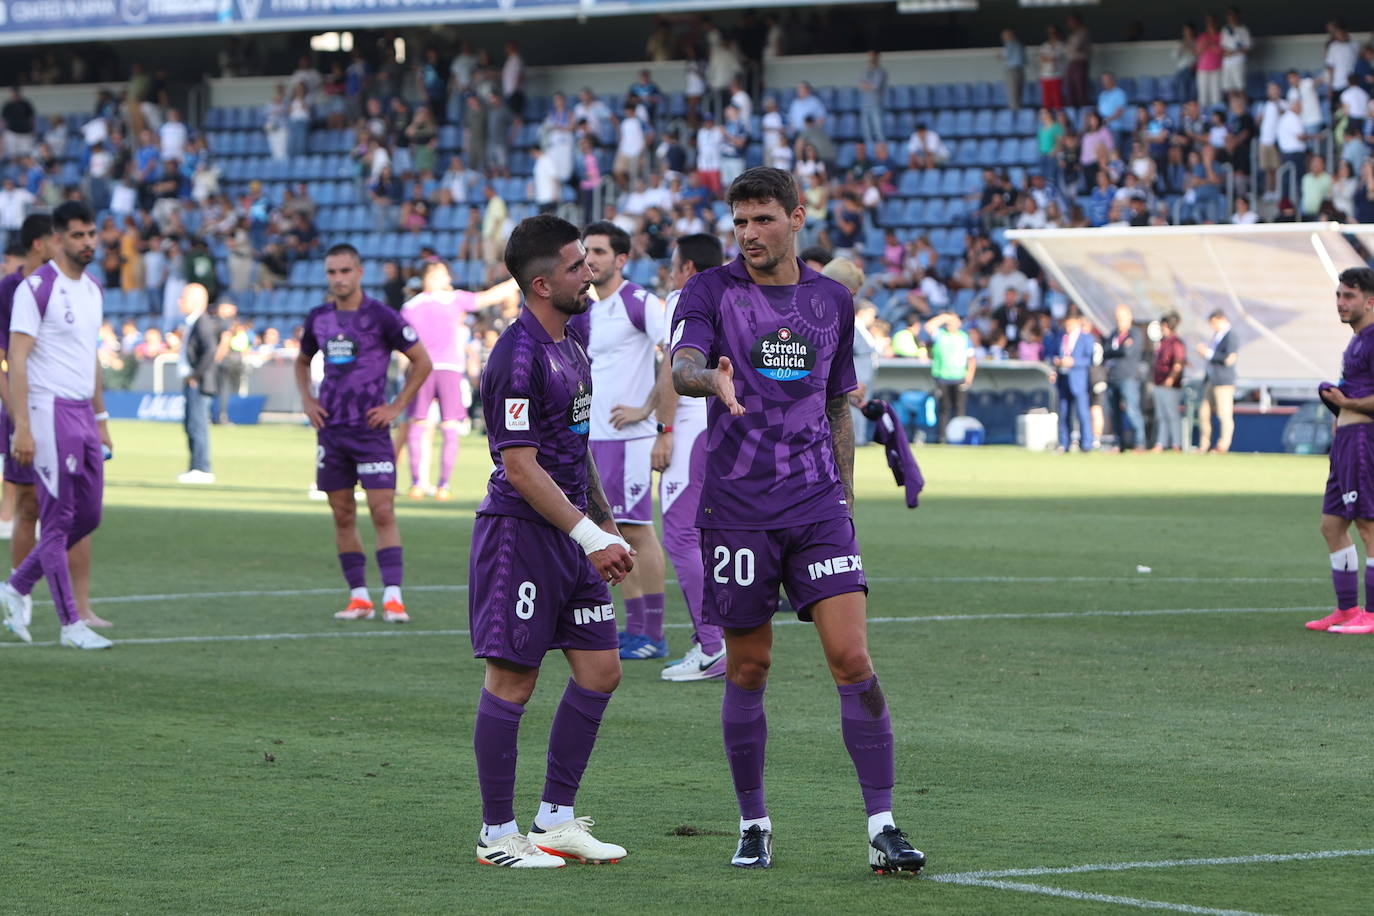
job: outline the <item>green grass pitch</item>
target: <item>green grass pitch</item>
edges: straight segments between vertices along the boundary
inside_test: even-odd
[[[1374,639],[1307,633],[1301,622],[1326,611],[1332,597],[1317,522],[1326,467],[1319,457],[1040,455],[1009,449],[925,449],[917,453],[929,482],[919,511],[907,511],[875,447],[858,455],[858,528],[872,587],[870,641],[897,727],[899,820],[930,857],[927,877],[913,881],[872,877],[866,865],[860,795],[839,736],[836,696],[811,630],[781,625],[769,695],[768,795],[777,833],[775,869],[758,873],[729,869],[736,815],[719,736],[720,683],[665,684],[655,662],[629,662],[577,803],[603,837],[631,849],[622,864],[531,874],[475,866],[472,853],[479,817],[470,735],[482,666],[470,657],[464,587],[472,513],[489,469],[484,439],[465,439],[452,504],[399,502],[407,565],[408,628],[332,620],[344,597],[325,504],[306,500],[315,445],[304,427],[214,428],[216,487],[178,487],[185,440],[174,425],[116,423],[104,524],[95,541],[97,610],[116,622],[112,652],[83,653],[46,646],[0,647],[0,911],[31,913],[387,912],[797,912],[1121,913],[1151,902],[1198,912],[1363,913],[1374,892],[1373,862],[1361,856],[1260,863],[1245,858],[1374,847],[1374,806],[1368,802]],[[553,657],[523,724],[517,816],[529,820],[541,789],[545,737],[567,666]],[[993,878],[991,886],[937,880],[974,872],[1216,858],[1241,862]],[[670,648],[686,648],[685,606],[669,587]],[[35,640],[55,640],[56,620],[45,602],[35,609]]]

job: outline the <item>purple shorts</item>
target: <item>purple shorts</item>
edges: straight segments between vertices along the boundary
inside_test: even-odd
[[[628,440],[606,440],[590,441],[589,447],[615,520],[619,524],[636,524],[647,525],[653,523],[651,453],[654,441],[653,436]]]
[[[1374,422],[1336,427],[1330,451],[1330,469],[1322,509],[1323,514],[1337,516],[1347,519],[1374,519]]]
[[[32,466],[24,466],[13,460],[11,455],[14,426],[7,412],[0,406],[0,447],[4,448],[3,479],[15,485],[28,486],[34,485],[36,480]]]
[[[868,590],[852,519],[842,518],[773,530],[702,529],[702,555],[705,568],[704,601],[702,615],[704,622],[728,628],[747,629],[768,622],[777,610],[780,585],[802,620],[810,620],[810,609],[816,602],[839,595]]]
[[[441,420],[445,422],[463,420],[469,416],[463,397],[463,373],[455,370],[443,369],[434,369],[423,382],[409,408],[407,416],[412,420],[422,420],[428,417],[431,405],[437,399],[439,403]]]
[[[599,577],[581,548],[564,533],[542,523],[510,516],[478,515],[473,528],[469,567],[470,630],[475,658],[496,658],[537,668],[550,649],[615,650],[618,646],[615,608],[608,586]]]
[[[353,489],[355,483],[360,482],[365,490],[395,490],[397,477],[394,447],[388,429],[328,428],[317,430],[317,488],[325,492]]]

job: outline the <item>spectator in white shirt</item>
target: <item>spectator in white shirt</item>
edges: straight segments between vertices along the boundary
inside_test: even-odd
[[[295,85],[304,85],[306,92],[307,103],[313,104],[317,99],[317,95],[323,83],[323,77],[312,65],[310,59],[306,54],[299,57],[297,69],[293,72],[288,80],[288,94],[294,91]]]
[[[729,104],[735,106],[739,113],[740,118],[748,125],[753,114],[753,100],[743,86],[740,79],[737,75],[731,82]]]
[[[777,101],[769,95],[764,102],[764,113],[761,119],[761,126],[763,153],[765,161],[771,162],[773,151],[778,147],[788,147],[785,137],[783,116],[778,109]]]
[[[166,119],[159,129],[160,149],[160,156],[163,161],[173,159],[180,161],[184,158],[186,144],[189,138],[189,133],[186,125],[181,119],[180,112],[174,108],[168,108]]]
[[[13,179],[6,177],[3,182],[3,186],[0,190],[0,230],[15,240],[29,208],[35,201],[36,197],[25,188],[16,186]]]
[[[697,152],[697,173],[703,186],[710,190],[713,194],[719,196],[721,192],[721,162],[725,138],[724,131],[708,111],[704,118],[704,123],[698,131],[696,140]]]
[[[517,116],[523,115],[525,96],[523,86],[525,75],[524,61],[515,42],[509,40],[505,46],[506,57],[501,70],[501,84],[504,103]]]
[[[1282,163],[1293,164],[1295,172],[1293,179],[1296,183],[1298,178],[1305,170],[1308,137],[1302,115],[1303,104],[1299,102],[1291,102],[1289,108],[1281,114],[1277,125],[1276,142]]]
[[[1264,191],[1272,193],[1275,189],[1275,171],[1279,166],[1281,161],[1277,147],[1277,128],[1283,109],[1283,103],[1280,85],[1271,81],[1267,86],[1267,97],[1261,108],[1258,125],[1259,137],[1259,166],[1265,177]]]
[[[1235,210],[1230,221],[1236,225],[1251,225],[1259,222],[1259,216],[1250,207],[1248,198],[1238,194],[1235,200]]]
[[[1321,105],[1317,92],[1317,83],[1313,78],[1302,76],[1295,70],[1289,70],[1287,74],[1288,89],[1287,98],[1290,109],[1300,105],[1303,123],[1307,133],[1314,135],[1318,134],[1324,122]]]
[[[1350,126],[1362,132],[1370,101],[1370,95],[1366,90],[1355,82],[1351,82],[1340,94],[1340,103],[1350,121]]]
[[[907,142],[906,149],[909,167],[920,169],[936,167],[949,159],[949,152],[939,135],[923,123],[918,123]]]
[[[1221,89],[1224,94],[1233,91],[1245,91],[1245,72],[1248,54],[1252,41],[1249,29],[1241,23],[1239,11],[1236,7],[1229,7],[1226,13],[1226,23],[1221,30],[1221,43],[1223,54],[1221,81]]]
[[[612,172],[619,186],[623,189],[627,186],[630,179],[639,175],[643,167],[643,156],[647,143],[646,129],[636,113],[636,104],[627,101],[624,107],[624,113],[619,126],[619,139],[614,159]]]
[[[551,213],[557,210],[562,182],[557,173],[557,168],[552,157],[537,147],[533,151],[534,157],[532,183],[533,198],[539,213]]]
[[[606,140],[606,132],[613,120],[613,116],[606,104],[594,95],[590,89],[584,87],[579,93],[578,101],[572,111],[572,119],[574,124],[580,121],[585,121],[588,127],[596,136],[600,140]]]
[[[1327,45],[1324,62],[1326,67],[1327,81],[1334,97],[1348,86],[1355,66],[1358,54],[1356,47],[1344,25],[1339,20],[1333,20],[1327,23],[1327,31],[1330,39]]]

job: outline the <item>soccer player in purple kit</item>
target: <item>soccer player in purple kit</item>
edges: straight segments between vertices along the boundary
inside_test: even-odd
[[[704,573],[700,532],[695,523],[706,470],[706,435],[707,407],[705,398],[679,398],[673,386],[670,360],[663,359],[651,399],[639,409],[617,404],[612,413],[612,421],[618,428],[655,414],[659,433],[650,455],[652,468],[660,473],[660,501],[663,523],[663,547],[673,565],[693,626],[692,646],[683,657],[661,671],[662,680],[681,682],[714,679],[725,675],[725,651],[721,628],[702,620]],[[723,264],[723,247],[715,236],[704,233],[679,237],[670,260],[669,282],[672,289],[665,303],[666,326],[671,328],[682,289],[694,274]]]
[[[495,344],[481,379],[481,398],[494,468],[473,528],[469,572],[470,629],[475,657],[485,659],[485,678],[478,705],[473,740],[484,821],[475,854],[480,864],[520,868],[559,868],[566,858],[593,863],[613,862],[627,855],[624,848],[591,836],[592,819],[574,815],[574,801],[605,710],[621,676],[614,606],[608,586],[620,583],[634,566],[633,551],[619,533],[588,448],[593,377],[582,341],[568,319],[587,310],[591,274],[577,227],[547,213],[521,221],[506,244],[505,263],[525,295],[524,308]],[[550,729],[544,791],[528,837],[520,832],[513,810],[519,724],[548,650],[562,649],[572,671]]]
[[[95,214],[85,202],[69,201],[58,206],[50,216],[57,243],[54,258],[24,279],[15,290],[10,321],[8,394],[14,428],[10,451],[17,464],[34,467],[41,534],[34,548],[0,588],[7,624],[23,612],[23,604],[41,576],[46,578],[61,624],[60,645],[81,649],[109,649],[111,641],[94,632],[79,615],[67,552],[96,529],[102,516],[104,452],[112,449],[103,397],[102,371],[97,356],[98,332],[103,320],[103,291],[84,271],[94,257],[96,240]]]
[[[1341,322],[1349,325],[1354,334],[1343,355],[1340,385],[1321,384],[1318,395],[1336,416],[1336,429],[1330,452],[1330,470],[1322,509],[1321,532],[1328,546],[1337,608],[1327,616],[1306,623],[1306,629],[1347,634],[1368,634],[1374,632],[1374,615],[1359,606],[1358,554],[1348,530],[1353,520],[1366,549],[1365,586],[1367,604],[1374,596],[1374,570],[1368,558],[1374,555],[1374,269],[1352,267],[1339,274],[1335,305]]]
[[[422,459],[428,460],[427,447],[433,432],[430,410],[435,401],[439,403],[442,444],[439,476],[434,495],[439,502],[452,499],[449,483],[459,452],[459,427],[469,417],[463,395],[469,334],[465,319],[473,312],[519,299],[515,281],[509,280],[478,293],[453,289],[449,267],[440,260],[426,263],[422,273],[422,291],[402,306],[401,315],[418,334],[433,362],[433,370],[425,380],[408,409],[409,427],[406,441],[412,485],[409,495],[416,500],[427,495],[422,482],[427,476]]]
[[[893,820],[894,750],[888,707],[866,648],[866,583],[853,522],[853,430],[847,395],[857,387],[853,363],[854,307],[848,290],[798,261],[795,237],[806,221],[795,180],[788,171],[755,167],[738,176],[727,193],[741,256],[730,264],[695,275],[682,291],[671,336],[674,386],[680,395],[709,398],[706,478],[698,514],[706,579],[703,619],[724,628],[727,656],[722,718],[725,749],[741,813],[740,840],[731,864],[746,868],[771,868],[773,833],[764,794],[764,761],[767,730],[763,699],[772,653],[772,624],[781,585],[803,620],[813,620],[839,696],[842,738],[856,769],[868,818],[869,864],[878,873],[917,873],[926,861]]]
[[[615,405],[646,402],[655,385],[655,355],[665,335],[663,301],[622,275],[632,245],[629,235],[614,223],[603,221],[586,225],[582,234],[598,300],[586,313],[569,321],[584,341],[592,365],[594,394],[590,434],[591,449],[616,521],[637,554],[636,568],[624,585],[625,627],[621,644],[621,659],[655,659],[668,655],[664,627],[664,559],[653,521],[651,452],[655,443],[655,424],[647,420],[616,427],[611,416]]]
[[[410,402],[430,372],[431,361],[415,330],[387,305],[362,293],[362,260],[354,247],[341,243],[327,250],[324,264],[332,300],[312,309],[305,320],[300,352],[295,363],[295,377],[307,417],[317,431],[317,487],[326,494],[333,516],[339,561],[350,592],[350,603],[334,617],[347,620],[372,619],[376,613],[366,585],[366,558],[357,529],[355,483],[362,483],[376,537],[376,558],[384,586],[383,620],[402,624],[410,621],[402,598],[403,560],[400,534],[395,515],[396,460],[389,427]],[[401,392],[389,404],[385,398],[386,377],[393,350],[401,351],[412,364]],[[317,399],[311,392],[310,359],[323,350],[324,374]]]

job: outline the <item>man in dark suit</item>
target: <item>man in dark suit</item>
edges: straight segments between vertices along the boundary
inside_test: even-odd
[[[215,358],[220,336],[219,320],[208,310],[208,291],[200,283],[188,283],[180,298],[180,309],[185,318],[182,328],[183,341],[178,360],[178,370],[182,379],[185,404],[184,423],[190,454],[190,468],[177,477],[179,483],[194,484],[214,483],[215,478],[211,470],[209,434],[209,405],[217,389],[217,376]]]
[[[1212,312],[1208,319],[1214,334],[1209,342],[1197,344],[1197,350],[1206,362],[1205,367],[1206,374],[1203,398],[1199,406],[1198,419],[1200,433],[1199,444],[1200,451],[1224,453],[1229,451],[1234,429],[1233,410],[1238,352],[1231,326],[1223,311],[1219,309]],[[1215,448],[1212,444],[1213,425],[1212,420],[1214,412],[1219,428]]]
[[[1093,430],[1090,397],[1090,371],[1093,359],[1094,341],[1081,316],[1071,314],[1064,319],[1062,332],[1055,340],[1047,357],[1055,370],[1055,381],[1059,397],[1059,425],[1061,450],[1068,452],[1072,443],[1072,414],[1077,414],[1081,449],[1088,452],[1093,446]]]
[[[1145,428],[1141,405],[1141,379],[1143,364],[1143,334],[1134,325],[1132,312],[1128,305],[1122,304],[1115,309],[1116,329],[1104,343],[1103,357],[1107,368],[1107,399],[1119,449],[1143,451],[1145,439]]]

